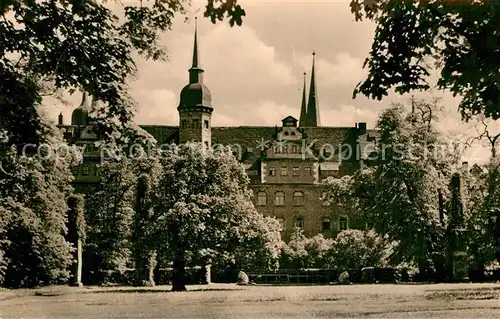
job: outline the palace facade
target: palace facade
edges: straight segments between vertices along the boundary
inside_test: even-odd
[[[308,94],[306,94],[306,80],[304,72],[304,83],[299,120],[285,113],[281,125],[264,126],[213,127],[211,121],[212,115],[216,108],[211,102],[211,94],[203,79],[204,70],[199,66],[197,33],[195,29],[192,65],[189,71],[189,83],[180,91],[180,101],[177,107],[179,115],[179,126],[141,125],[140,127],[149,133],[161,144],[193,141],[202,142],[208,149],[216,144],[229,145],[233,148],[234,154],[246,169],[255,195],[254,199],[255,207],[262,213],[277,217],[282,224],[284,237],[288,239],[294,227],[303,228],[306,235],[311,236],[321,233],[328,237],[334,236],[339,231],[350,228],[364,228],[364,223],[342,207],[327,206],[322,200],[324,189],[320,181],[330,176],[338,177],[353,173],[363,165],[363,153],[367,145],[375,143],[377,136],[375,130],[368,130],[365,123],[353,123],[353,127],[329,127],[321,126],[315,75],[314,53]],[[73,111],[70,125],[65,125],[61,114],[58,123],[64,130],[65,137],[70,143],[85,144],[84,163],[75,170],[75,183],[79,185],[97,183],[99,179],[97,167],[100,162],[100,151],[93,146],[97,137],[94,133],[88,115],[92,105],[85,95],[80,106]]]

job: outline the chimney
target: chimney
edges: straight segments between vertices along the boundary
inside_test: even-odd
[[[358,124],[358,129],[360,134],[365,134],[366,132],[366,122],[361,122],[359,123]]]
[[[63,116],[62,112],[61,112],[58,117],[58,125],[63,125]]]

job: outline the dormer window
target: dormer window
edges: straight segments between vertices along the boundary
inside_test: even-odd
[[[282,120],[282,126],[285,127],[297,127],[297,119],[291,116],[289,116]]]
[[[295,136],[296,135],[294,131],[292,131],[291,134],[291,136]]]
[[[288,130],[287,132],[286,130],[284,133],[285,136],[288,136],[289,134]]]

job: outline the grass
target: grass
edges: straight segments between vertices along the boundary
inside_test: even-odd
[[[88,287],[78,288],[59,286],[11,291],[0,291],[0,318],[239,318],[362,318],[491,318],[500,317],[500,284],[449,284],[427,285],[360,285],[338,286],[239,286],[229,284],[212,284],[203,286],[188,286],[189,292],[170,292],[170,286],[160,286],[151,288],[123,287]]]

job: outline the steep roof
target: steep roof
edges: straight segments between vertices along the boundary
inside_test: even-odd
[[[150,134],[156,139],[159,144],[165,144],[178,143],[179,130],[178,126],[151,125],[140,125],[140,127]]]

